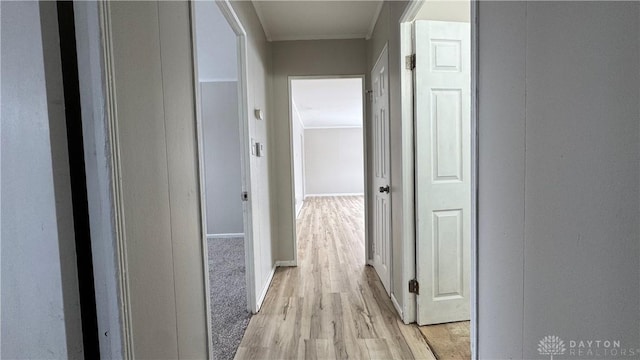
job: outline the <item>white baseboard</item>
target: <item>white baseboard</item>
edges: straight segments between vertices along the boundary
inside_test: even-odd
[[[256,306],[256,311],[257,313],[260,309],[265,298],[273,278],[276,269],[276,265],[275,264],[270,272],[270,273],[262,291],[258,299]]]
[[[300,213],[302,209],[304,206],[304,200],[303,203],[299,208],[299,209],[296,210],[296,219],[299,218]]]
[[[393,304],[401,319],[403,319],[403,312],[399,304],[398,303],[396,298],[394,294],[392,292],[391,295],[391,300]]]
[[[364,196],[364,193],[331,193],[329,194],[309,194],[305,195],[305,199],[311,197],[331,197],[350,196]]]
[[[276,261],[276,266],[279,267],[293,267],[297,266],[297,262],[292,260],[290,261]]]
[[[207,239],[220,238],[225,238],[240,237],[244,237],[244,233],[225,233],[221,234],[207,234]]]

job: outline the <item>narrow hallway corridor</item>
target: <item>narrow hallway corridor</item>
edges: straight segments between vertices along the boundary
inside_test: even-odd
[[[235,359],[435,359],[416,325],[403,325],[373,268],[365,266],[364,235],[364,198],[359,196],[307,198],[297,223],[298,229],[298,267],[278,268],[261,310],[253,317],[237,352]]]

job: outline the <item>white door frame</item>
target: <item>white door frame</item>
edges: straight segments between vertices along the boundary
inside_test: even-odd
[[[109,181],[99,185],[103,191],[98,201],[113,210],[112,220],[108,222],[103,220],[102,226],[111,230],[112,239],[104,238],[104,241],[112,240],[117,264],[115,270],[107,266],[100,269],[117,279],[117,306],[119,313],[120,327],[112,330],[112,336],[120,336],[121,343],[120,354],[111,354],[115,357],[120,356],[124,359],[132,359],[134,355],[133,333],[128,276],[128,263],[126,249],[125,218],[123,202],[123,189],[120,162],[120,148],[117,123],[117,109],[114,80],[115,76],[111,23],[111,14],[108,2],[96,2],[97,19],[86,13],[78,16],[87,16],[87,23],[98,20],[99,31],[90,34],[91,39],[99,44],[100,50],[90,49],[84,52],[80,50],[83,60],[89,58],[89,66],[94,70],[98,70],[105,76],[100,79],[100,83],[91,83],[92,117],[82,120],[92,122],[95,127],[105,125],[105,139],[95,140],[108,147],[102,159],[96,158],[95,164],[99,169],[106,165],[106,170],[109,174]],[[101,53],[101,59],[91,59],[91,50]],[[85,157],[85,161],[92,162],[93,157]],[[98,312],[107,310],[97,308]],[[104,108],[100,102],[104,100]]]
[[[302,152],[301,160],[302,174],[302,189],[303,203],[307,193],[306,188],[306,179],[305,174],[306,170],[305,163],[304,150],[305,146],[305,142],[304,133],[301,137],[301,143],[300,147]]]
[[[237,50],[239,125],[239,132],[241,148],[241,169],[242,191],[249,193],[249,200],[243,205],[243,213],[246,287],[247,293],[247,309],[253,313],[258,312],[255,291],[255,281],[253,235],[252,202],[251,195],[254,193],[251,188],[250,147],[250,137],[248,99],[248,76],[247,37],[246,32],[233,8],[228,0],[210,0],[215,2],[237,37]],[[195,18],[195,5],[190,2],[194,83],[194,88],[196,100],[196,132],[198,147],[199,181],[201,226],[203,250],[203,266],[205,285],[205,300],[207,317],[207,334],[209,358],[213,359],[211,312],[206,221],[206,196],[204,162],[204,144],[203,125],[201,111],[201,96],[198,78],[197,37]]]
[[[300,147],[302,152],[301,160],[302,174],[302,194],[303,204],[306,197],[306,187],[305,168],[304,145],[304,127],[303,129],[303,134],[301,137]],[[292,160],[294,157],[294,151],[295,151],[293,143],[293,112],[295,111],[300,119],[300,115],[296,105],[292,98],[290,100],[291,105],[290,110],[290,116],[291,120],[290,125],[291,140],[291,144],[292,154],[291,152]],[[297,219],[302,207],[299,212],[295,207],[295,164],[296,163],[292,162],[291,167],[292,171],[293,185],[294,203],[295,219]],[[297,265],[297,261],[296,261],[294,265]],[[296,256],[295,253],[294,251],[294,256]],[[302,122],[300,121],[300,122],[302,126]],[[295,222],[294,227],[295,229]],[[295,238],[294,243],[295,245]]]
[[[291,207],[293,216],[292,223],[292,233],[294,248],[294,259],[291,265],[287,263],[287,266],[297,266],[298,262],[297,231],[295,200],[295,185],[293,135],[293,123],[292,80],[319,79],[361,79],[362,87],[362,108],[363,120],[362,129],[363,143],[364,181],[364,204],[365,248],[365,255],[366,263],[369,264],[369,229],[368,231],[369,219],[368,182],[368,168],[367,163],[368,159],[367,144],[368,146],[367,135],[366,108],[365,75],[323,75],[319,76],[288,76],[288,100],[290,156],[290,166],[291,196]],[[306,197],[306,190],[304,192]]]
[[[424,3],[424,0],[410,2],[399,20],[401,31],[400,58],[402,119],[402,150],[403,166],[402,179],[403,187],[408,190],[403,193],[403,210],[406,215],[403,220],[403,263],[402,278],[403,284],[416,277],[416,239],[415,235],[416,223],[415,219],[414,142],[413,93],[413,83],[412,72],[405,69],[405,56],[413,54],[411,23]],[[478,1],[470,1],[471,15],[470,19],[471,35],[471,207],[471,241],[470,287],[471,309],[470,338],[472,359],[478,359],[477,343],[478,337],[478,262],[477,243],[478,225],[477,221],[478,197],[478,118],[477,114],[478,106],[477,90],[478,82]],[[403,322],[408,323],[416,322],[416,296],[405,287],[404,294],[405,302],[403,308]]]

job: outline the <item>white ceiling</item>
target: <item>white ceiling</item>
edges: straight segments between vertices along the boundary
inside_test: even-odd
[[[302,121],[304,128],[351,127],[361,127],[363,119],[363,93],[362,80],[358,78],[345,78],[341,79],[308,79],[292,80],[291,87],[291,92],[294,105]]]
[[[370,1],[366,0],[354,1],[319,1],[309,0],[287,1],[265,0],[252,0],[266,35],[269,41],[333,39],[370,38],[382,5],[382,1]]]
[[[465,22],[470,22],[470,0],[426,0],[423,4],[415,18],[415,20],[435,20],[442,21]]]

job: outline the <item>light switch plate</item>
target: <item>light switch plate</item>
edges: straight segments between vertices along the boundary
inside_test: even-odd
[[[263,115],[263,111],[260,109],[255,109],[254,112],[255,118],[258,120],[262,120],[264,119]]]
[[[264,144],[259,142],[256,142],[255,146],[256,154],[257,157],[263,157],[264,155]]]

